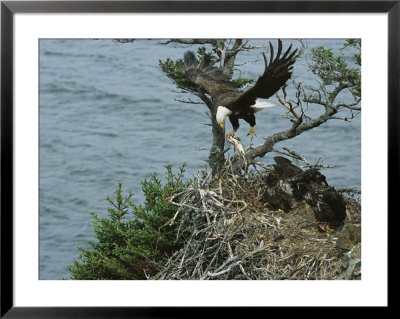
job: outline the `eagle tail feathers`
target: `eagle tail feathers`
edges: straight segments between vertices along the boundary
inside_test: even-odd
[[[272,102],[256,100],[256,102],[255,104],[251,106],[254,110],[254,112],[257,112],[262,110],[262,109],[275,106],[275,104],[271,103]]]

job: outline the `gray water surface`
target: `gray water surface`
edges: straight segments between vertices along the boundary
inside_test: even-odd
[[[187,162],[186,178],[192,178],[199,169],[206,168],[207,150],[213,141],[205,106],[180,103],[174,99],[195,98],[189,95],[182,95],[172,82],[160,71],[158,60],[181,58],[188,48],[177,44],[161,45],[162,40],[138,40],[131,44],[114,43],[111,39],[99,40],[87,40],[41,39],[40,44],[40,138],[39,142],[40,168],[39,212],[40,216],[40,241],[39,245],[40,279],[60,279],[69,275],[66,266],[78,257],[77,244],[88,248],[87,241],[93,239],[90,210],[105,216],[108,203],[103,199],[108,195],[112,195],[119,181],[123,181],[123,190],[134,192],[136,202],[143,203],[140,181],[157,171],[162,177],[165,173],[164,165],[173,164],[175,171],[182,162]],[[338,120],[328,122],[291,140],[279,143],[276,148],[287,147],[305,155],[311,163],[322,157],[325,164],[334,164],[335,168],[323,170],[329,184],[339,187],[361,187],[361,118],[357,117],[350,123]],[[252,141],[256,145],[263,143],[265,137],[289,127],[289,121],[282,116],[285,110],[281,107],[273,107],[257,113],[256,138]],[[241,66],[242,74],[255,78],[263,72],[263,63],[260,51],[244,53],[238,58],[237,63],[259,59],[260,61]],[[295,64],[294,76],[303,82],[311,83],[312,79],[303,62],[299,61]],[[343,40],[309,40],[310,47],[322,44],[328,47],[338,48],[342,46]],[[245,147],[249,145],[248,124],[242,121],[238,134]],[[261,160],[268,165],[277,153],[271,153]],[[321,106],[309,111],[315,114],[322,112]],[[266,41],[256,40],[254,44],[265,44]],[[231,124],[227,122],[227,131],[231,130]],[[285,40],[285,47],[291,41]]]

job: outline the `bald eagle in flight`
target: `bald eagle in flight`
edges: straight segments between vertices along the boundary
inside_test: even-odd
[[[217,106],[216,121],[224,129],[226,116],[228,116],[234,130],[226,136],[233,136],[239,127],[239,119],[242,119],[249,123],[250,129],[249,133],[253,138],[255,134],[254,128],[256,121],[254,113],[258,112],[267,107],[273,106],[273,104],[266,101],[257,100],[261,98],[267,99],[277,92],[287,81],[291,77],[292,71],[292,66],[295,62],[297,49],[291,52],[292,44],[281,57],[283,43],[278,39],[278,49],[275,59],[273,46],[270,41],[270,57],[269,64],[264,53],[262,52],[265,64],[264,73],[259,77],[254,86],[243,92],[219,69],[214,66],[209,56],[205,55],[202,61],[198,62],[193,52],[187,51],[184,56],[185,70],[185,74],[192,82],[201,87],[212,96]]]

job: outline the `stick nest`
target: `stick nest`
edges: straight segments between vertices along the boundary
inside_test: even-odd
[[[312,209],[303,201],[287,214],[280,210],[275,210],[267,203],[259,202],[266,187],[264,180],[269,168],[265,167],[262,171],[252,171],[245,175],[239,176],[227,168],[221,175],[210,179],[210,173],[200,171],[191,187],[181,194],[179,202],[175,202],[173,197],[170,201],[179,207],[171,223],[179,223],[177,240],[184,242],[184,247],[174,253],[156,276],[150,279],[174,280],[203,279],[221,279],[225,280],[252,279],[276,280],[289,279],[307,280],[339,279],[343,251],[334,247],[341,227],[324,233],[317,230]],[[361,223],[361,209],[359,200],[344,195],[347,207],[345,223]]]

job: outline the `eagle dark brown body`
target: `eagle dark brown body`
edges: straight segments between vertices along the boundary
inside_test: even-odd
[[[184,58],[186,69],[186,75],[191,81],[205,90],[213,99],[215,104],[218,108],[216,117],[218,124],[224,127],[225,117],[228,115],[233,128],[233,134],[239,127],[239,119],[243,119],[250,124],[252,132],[256,122],[254,113],[266,107],[272,106],[271,103],[262,102],[257,99],[267,99],[276,93],[287,81],[291,77],[292,71],[292,66],[296,59],[295,55],[298,50],[291,51],[291,44],[282,56],[282,42],[278,39],[278,48],[276,56],[274,58],[274,48],[270,42],[270,58],[268,63],[267,56],[263,53],[265,65],[265,69],[263,73],[252,87],[243,92],[219,69],[215,67],[207,54],[199,64],[193,52],[189,51],[185,53]]]

